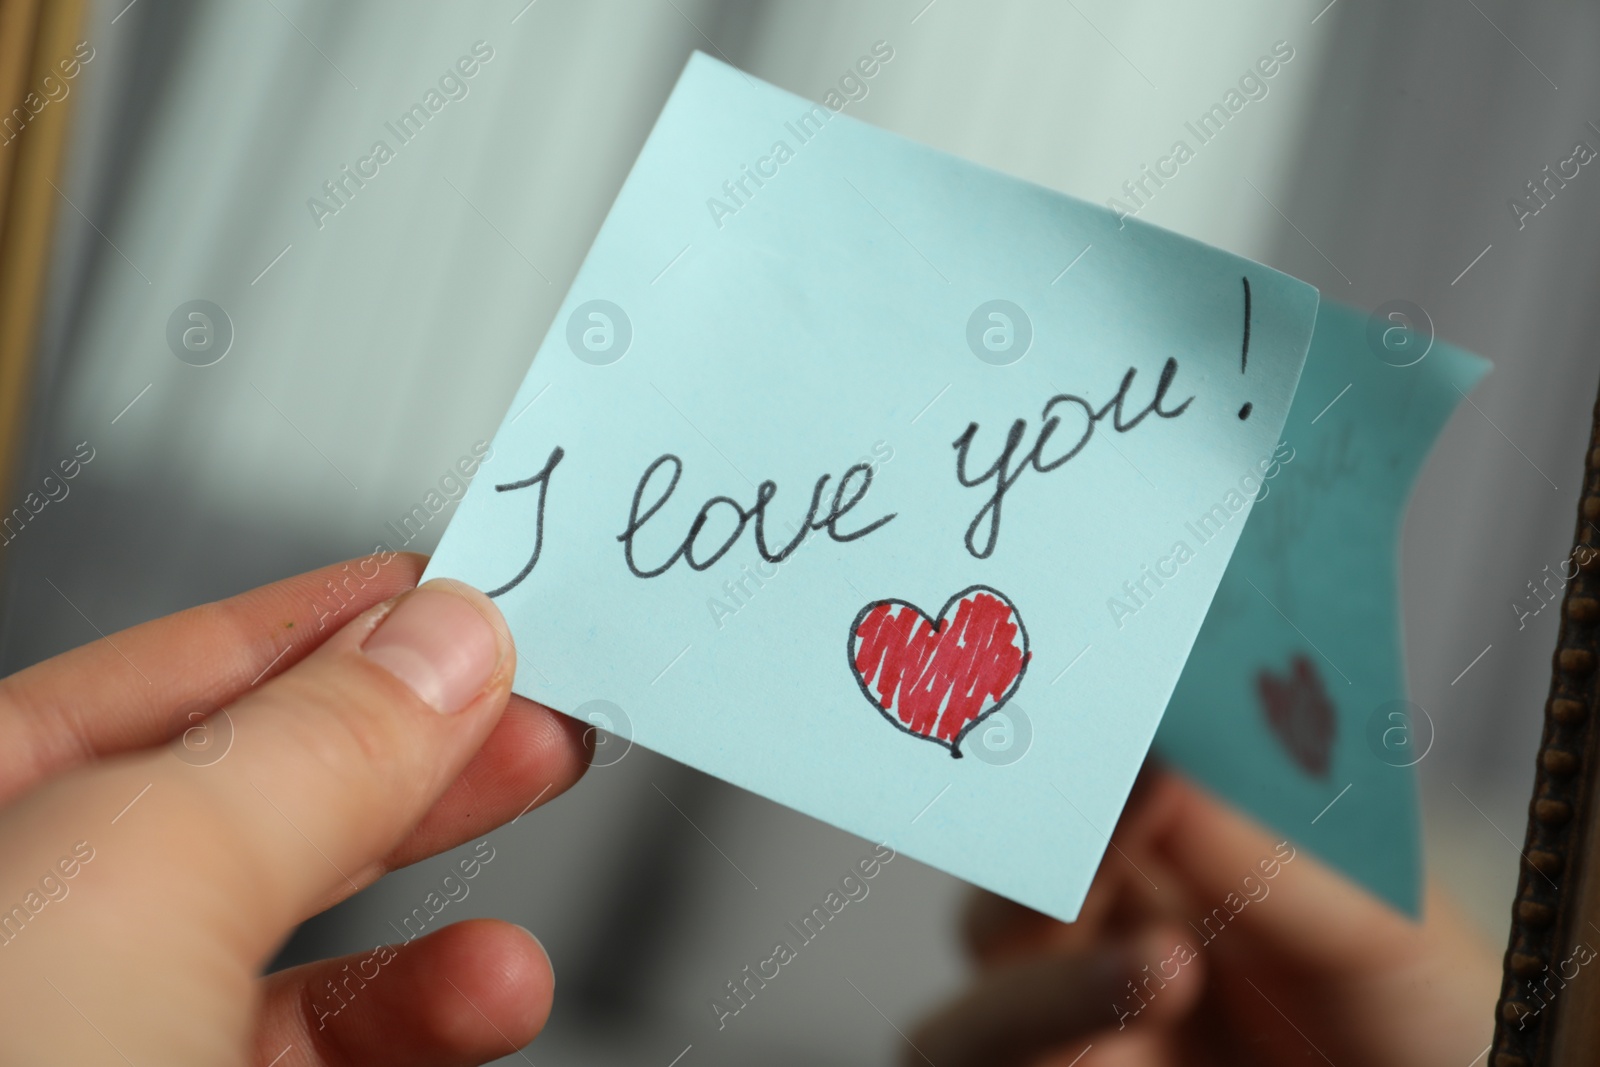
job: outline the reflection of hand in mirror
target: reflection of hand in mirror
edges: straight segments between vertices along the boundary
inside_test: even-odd
[[[967,916],[965,940],[981,971],[969,988],[912,1033],[904,1064],[946,1067],[1181,1067],[1329,1063],[1384,1067],[1463,1067],[1482,1055],[1490,1039],[1500,962],[1439,891],[1429,891],[1420,927],[1185,780],[1151,766],[1141,776],[1077,922],[1065,925],[990,894],[976,898]]]
[[[414,591],[424,559],[390,552],[387,559],[318,571],[126,630],[0,680],[0,1027],[4,1063],[273,1064],[476,1064],[499,1058],[534,1038],[549,1011],[554,980],[542,947],[511,923],[477,920],[395,932],[407,940],[258,977],[294,926],[398,868],[473,840],[571,785],[584,768],[583,725],[509,694],[515,653],[497,609],[483,594],[441,580]],[[495,854],[481,839],[442,879],[445,890],[476,874]]]

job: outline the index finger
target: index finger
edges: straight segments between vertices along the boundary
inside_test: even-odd
[[[189,723],[173,715],[189,708],[205,713],[226,705],[298,663],[349,620],[416,585],[428,560],[418,554],[389,552],[326,567],[126,629],[0,679],[0,805],[69,768],[111,754],[160,744],[183,732]]]
[[[186,761],[205,765],[226,758],[233,731],[230,718],[204,718],[292,668],[358,615],[416,586],[428,559],[415,553],[381,553],[323,568],[135,626],[0,680],[0,805],[81,764],[118,753],[161,745],[205,721],[204,735],[217,746],[203,751],[175,748]],[[565,792],[588,766],[583,724],[515,695],[489,738],[421,822],[380,864],[351,876],[363,886],[392,870],[461,844]],[[350,886],[342,882],[329,904],[350,895]]]

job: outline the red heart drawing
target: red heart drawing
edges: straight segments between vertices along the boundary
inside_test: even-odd
[[[1266,721],[1295,762],[1310,774],[1327,777],[1337,722],[1336,713],[1313,662],[1301,653],[1291,658],[1289,678],[1282,678],[1263,668],[1257,675],[1257,687]]]
[[[876,601],[863,608],[851,625],[848,646],[850,665],[864,696],[898,729],[949,748],[954,758],[961,758],[960,742],[977,724],[1007,702],[1018,687],[1031,657],[1026,631],[1016,608],[1003,593],[977,584],[951,597],[934,618],[908,602],[891,599]]]

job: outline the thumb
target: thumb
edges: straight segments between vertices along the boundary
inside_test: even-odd
[[[1492,1005],[1502,977],[1498,957],[1442,893],[1429,892],[1420,924],[1412,922],[1339,873],[1193,785],[1169,776],[1162,784],[1168,817],[1152,846],[1185,888],[1194,910],[1190,923],[1197,950],[1229,931],[1211,960],[1219,983],[1231,980],[1249,1011],[1280,1015],[1299,1035],[1279,1031],[1285,1042],[1309,1041],[1329,1061],[1396,1064],[1466,1062],[1489,1043]],[[1258,984],[1252,991],[1236,985],[1241,978]]]
[[[1160,811],[1151,846],[1184,884],[1200,930],[1234,929],[1284,963],[1330,974],[1379,970],[1412,960],[1444,944],[1470,954],[1477,944],[1461,935],[1460,920],[1443,900],[1431,896],[1425,905],[1424,924],[1414,923],[1361,887],[1299,848],[1185,779],[1165,773],[1156,785],[1152,806]]]
[[[130,1014],[144,998],[127,981],[153,965],[176,972],[198,959],[214,985],[253,977],[295,923],[375,876],[377,863],[423,817],[485,740],[506,706],[515,660],[511,637],[493,601],[465,585],[435,580],[359,616],[300,663],[222,711],[232,724],[232,745],[210,766],[192,766],[172,746],[94,763],[34,789],[0,815],[0,872],[0,900],[22,899],[42,872],[53,873],[63,852],[81,844],[68,889],[73,899],[30,922],[29,914],[0,931],[0,964],[21,963],[24,956],[51,963],[90,1000],[125,998]],[[73,973],[92,950],[100,975]]]
[[[171,786],[173,818],[190,829],[188,864],[195,875],[231,884],[237,907],[251,908],[256,927],[283,930],[371,880],[372,869],[431,808],[487,737],[506,706],[515,660],[510,634],[493,602],[470,586],[437,579],[357,618],[307,659],[228,709],[233,725],[232,747],[215,765],[197,767],[168,757],[160,762],[147,801],[157,801],[157,790]],[[159,801],[141,816],[147,824],[162,817]],[[257,946],[264,955],[272,950],[274,941]],[[203,857],[192,846],[205,842]]]
[[[375,865],[426,813],[486,739],[507,702],[515,658],[510,634],[491,600],[464,585],[436,580],[359,616],[299,664],[225,710],[234,728],[231,748],[210,766],[192,766],[168,747],[95,763],[35,789],[0,815],[0,900],[28,905],[13,924],[0,926],[0,1029],[50,1036],[53,1057],[78,1041],[87,1063],[107,1056],[107,1041],[125,1056],[137,1049],[168,1062],[230,1062],[249,1034],[258,971],[295,923],[376,873]],[[45,884],[48,902],[29,883]]]

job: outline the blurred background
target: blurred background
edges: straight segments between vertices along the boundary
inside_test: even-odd
[[[945,150],[1097,203],[1116,195],[1279,41],[1294,51],[1268,88],[1146,205],[1142,218],[1278,267],[1363,310],[1400,298],[1425,307],[1440,336],[1491,358],[1496,369],[1449,425],[1414,494],[1402,547],[1403,609],[1412,695],[1437,725],[1437,743],[1421,764],[1428,868],[1463,900],[1493,943],[1504,943],[1558,618],[1529,595],[1567,556],[1597,371],[1600,178],[1583,169],[1530,218],[1508,205],[1582,141],[1600,147],[1599,9],[1572,4],[1531,9],[1502,0],[1252,0],[1202,5],[1091,0],[515,0],[443,5],[389,0],[25,3],[0,3],[0,48],[80,61],[65,93],[25,124],[0,125],[0,173],[11,174],[0,244],[0,400],[7,495],[16,499],[85,441],[95,456],[69,488],[1,549],[0,668],[7,672],[154,616],[370,550],[476,441],[490,437],[686,57],[699,48],[793,92],[818,100],[879,40],[895,51],[853,115]],[[902,856],[776,981],[720,1031],[709,1003],[872,848],[862,841],[638,749],[545,808],[489,835],[496,856],[442,921],[489,914],[526,924],[549,948],[561,991],[548,1029],[524,1057],[545,1064],[891,1063],[910,1021],[961,981],[953,919],[965,887]],[[300,931],[284,959],[367,948],[387,939],[448,870],[449,855],[395,874]],[[440,114],[338,212],[318,220],[306,206],[478,41],[494,55]],[[232,337],[224,359],[202,368],[175,358],[166,333],[174,309],[199,298],[222,308]]]

